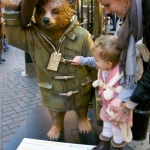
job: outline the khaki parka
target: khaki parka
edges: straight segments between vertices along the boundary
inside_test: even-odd
[[[76,55],[88,56],[92,55],[90,49],[93,43],[91,36],[88,31],[79,26],[76,15],[70,26],[58,42],[58,46],[56,48],[51,42],[51,37],[49,37],[36,28],[36,24],[32,24],[25,28],[22,27],[21,22],[20,12],[9,12],[3,11],[3,18],[5,22],[5,31],[8,43],[20,49],[29,53],[37,70],[38,82],[42,96],[42,102],[48,109],[61,112],[62,111],[74,110],[87,106],[92,99],[92,82],[93,78],[91,74],[94,72],[94,76],[96,76],[96,72],[91,68],[84,66],[76,66],[72,65],[66,60],[73,59]],[[50,59],[51,54],[55,51],[60,51],[63,59],[59,64],[57,71],[52,71],[47,69],[48,64]]]

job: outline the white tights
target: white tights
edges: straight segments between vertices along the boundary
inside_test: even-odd
[[[111,122],[103,122],[103,126],[102,135],[109,138],[113,136],[113,141],[118,144],[122,143],[123,141],[121,133],[121,129],[115,128],[112,124]]]

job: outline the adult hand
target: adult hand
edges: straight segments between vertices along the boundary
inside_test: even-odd
[[[107,112],[111,114],[112,114],[110,118],[109,119],[110,121],[114,121],[120,123],[125,123],[125,121],[128,125],[132,126],[132,110],[126,107],[125,103],[122,103],[122,107],[121,105],[120,109],[113,109],[108,107],[108,108]]]
[[[69,60],[70,63],[71,61],[71,65],[80,65],[81,61],[80,60],[80,56],[75,56],[73,60]]]
[[[114,111],[114,112],[120,109],[122,105],[123,101],[121,99],[117,98],[113,99],[111,103],[109,105],[110,110]]]

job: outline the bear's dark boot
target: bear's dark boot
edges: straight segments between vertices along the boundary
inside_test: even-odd
[[[100,142],[97,146],[92,149],[93,150],[110,150],[110,138],[106,137],[101,134],[100,133],[100,137],[99,135],[101,141]]]
[[[123,148],[126,144],[127,143],[123,141],[122,143],[118,144],[113,141],[113,140],[112,138],[111,143],[110,150],[123,150]]]

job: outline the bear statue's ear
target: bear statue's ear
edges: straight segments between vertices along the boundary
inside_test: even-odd
[[[68,0],[69,4],[74,8],[75,6],[76,0]]]

